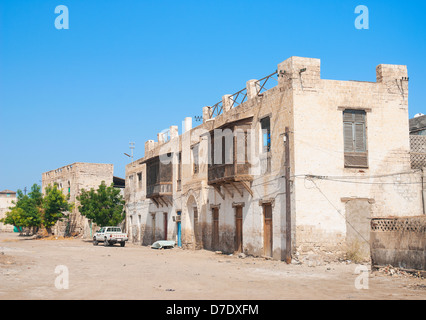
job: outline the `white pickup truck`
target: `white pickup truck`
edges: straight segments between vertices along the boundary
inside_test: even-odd
[[[125,246],[125,242],[129,240],[127,234],[123,233],[120,227],[106,226],[108,227],[103,227],[98,231],[97,231],[93,237],[93,245],[98,245],[99,242],[103,242],[105,246],[114,245],[112,244],[119,243],[123,247]]]

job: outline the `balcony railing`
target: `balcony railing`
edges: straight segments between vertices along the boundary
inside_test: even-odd
[[[208,170],[208,183],[213,184],[224,183],[232,181],[251,180],[252,178],[250,174],[250,163],[244,163],[240,164],[223,164],[211,165]]]
[[[158,183],[154,185],[148,185],[147,188],[147,193],[146,197],[148,198],[157,196],[172,195],[172,183]]]
[[[271,79],[278,82],[278,79],[276,77],[278,72],[277,71],[257,81],[257,95],[262,95],[262,93],[270,89],[276,85],[271,85]],[[247,92],[246,88],[241,90],[228,97],[231,101],[231,109],[241,104],[247,100]],[[214,118],[222,114],[223,110],[223,105],[222,100],[211,107],[210,114],[210,118]]]

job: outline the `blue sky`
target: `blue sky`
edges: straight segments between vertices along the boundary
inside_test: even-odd
[[[129,153],[129,141],[136,142],[135,158],[143,157],[145,140],[156,139],[156,134],[171,125],[181,126],[184,117],[201,115],[203,106],[216,104],[224,94],[231,94],[243,88],[247,80],[261,78],[275,71],[277,64],[292,56],[321,58],[322,79],[375,81],[375,67],[382,63],[408,65],[410,81],[410,118],[419,112],[426,113],[426,24],[424,20],[426,1],[377,1],[327,0],[293,1],[213,0],[196,1],[92,0],[0,0],[0,190],[29,188],[34,183],[41,183],[41,173],[75,162],[114,163],[116,176],[124,177],[124,165],[130,161],[123,153]],[[57,5],[66,5],[69,10],[69,30],[56,30],[54,22],[57,16],[54,11]],[[369,8],[369,30],[355,29],[355,9],[360,4]]]

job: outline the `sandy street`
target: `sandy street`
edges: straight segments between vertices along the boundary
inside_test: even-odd
[[[368,272],[367,282],[360,282],[356,264],[337,263],[313,267],[305,265],[288,265],[282,262],[266,260],[260,258],[229,256],[203,250],[195,251],[178,249],[158,250],[135,245],[129,243],[123,248],[117,245],[112,247],[94,246],[90,242],[79,239],[61,240],[29,240],[12,233],[0,233],[0,300],[15,299],[138,299],[144,300],[181,299],[194,299],[198,300],[219,299],[255,300],[260,299],[276,300],[293,299],[426,299],[426,280],[404,276],[391,276],[378,272]],[[369,289],[357,289],[357,283],[367,285]]]

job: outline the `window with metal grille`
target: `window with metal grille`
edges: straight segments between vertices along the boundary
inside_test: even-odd
[[[365,168],[368,167],[367,138],[366,140],[366,112],[362,110],[345,110],[343,113],[343,125],[344,147],[344,163],[345,167],[361,167]]]

